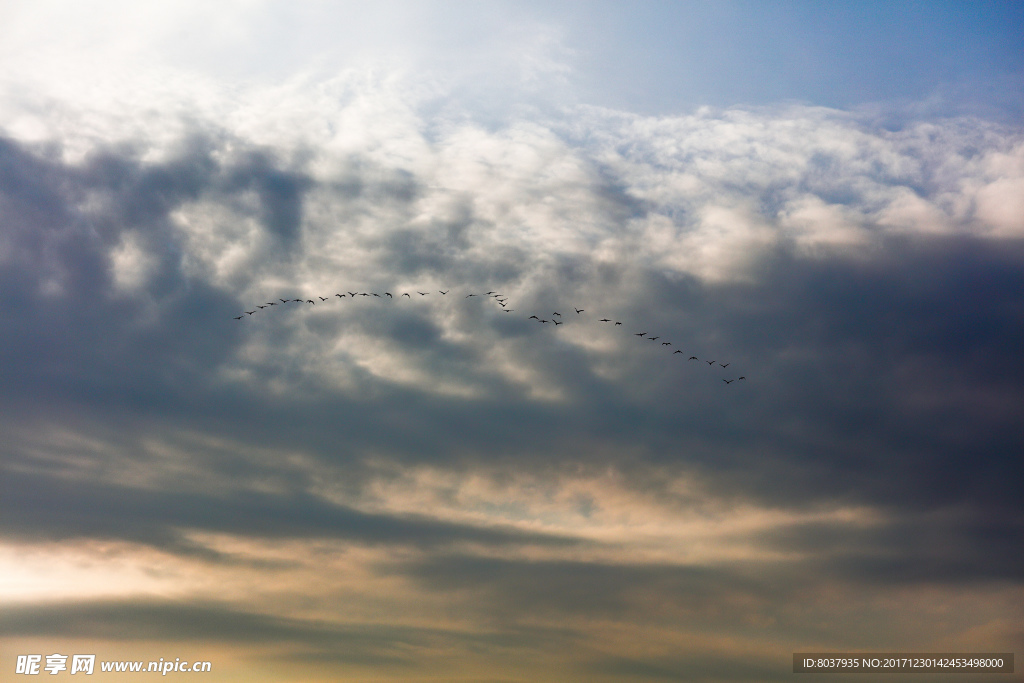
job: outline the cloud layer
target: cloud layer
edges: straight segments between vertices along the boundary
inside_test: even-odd
[[[353,70],[233,88],[175,73],[129,93],[18,90],[9,76],[0,125],[0,404],[4,448],[3,563],[13,577],[0,629],[21,649],[60,643],[204,643],[235,670],[253,672],[262,659],[280,677],[471,675],[509,680],[762,680],[791,675],[776,663],[799,649],[1010,650],[1024,642],[1018,622],[1024,514],[1020,502],[1024,369],[1014,342],[1024,334],[1024,132],[972,117],[884,122],[865,114],[801,105],[698,110],[688,115],[656,117],[584,105],[513,107],[497,116],[468,107],[444,86],[397,73]],[[507,295],[509,312],[480,296],[489,290]],[[557,64],[537,59],[544,84]]]

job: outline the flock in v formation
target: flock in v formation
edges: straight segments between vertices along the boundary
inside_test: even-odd
[[[384,295],[372,292],[349,292],[337,293],[330,297],[317,297],[321,304],[337,298],[341,299],[361,297],[374,297],[393,300],[404,298],[413,298],[410,293],[404,292],[396,296],[389,292],[384,292]],[[242,320],[272,306],[285,305],[289,303],[317,304],[313,299],[278,299],[278,301],[257,305],[252,311],[244,311],[242,315],[233,318],[235,320]],[[510,314],[516,311],[508,307],[508,297],[498,292],[491,291],[483,294],[470,293],[463,298],[479,297],[491,300],[498,305],[503,313]],[[555,328],[565,323],[561,313],[554,311],[543,318],[536,314],[529,316],[529,320],[536,320],[538,324],[551,324]],[[713,367],[729,368],[731,362],[723,363],[717,360],[702,359],[691,355],[685,360],[703,362]],[[639,339],[656,343],[664,337],[660,335],[653,335],[646,331],[632,333]],[[685,354],[681,349],[674,348],[670,341],[661,341],[659,347],[669,351],[670,355]],[[599,323],[610,324],[613,328],[624,325],[621,321],[617,321],[607,318],[600,318]],[[586,310],[573,307],[574,315],[565,316],[570,319],[584,314]],[[740,376],[733,379],[721,379],[727,385],[738,380],[745,380],[746,376]],[[422,297],[431,295],[431,292],[414,291]],[[438,291],[441,296],[448,296],[450,290]]]

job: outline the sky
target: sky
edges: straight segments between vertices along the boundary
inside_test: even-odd
[[[19,655],[91,655],[100,661],[210,661],[209,681],[789,681],[793,652],[1024,652],[1024,432],[1024,50],[1024,4],[1007,2],[636,2],[163,2],[16,0],[0,7],[0,681],[16,680]],[[975,676],[984,681],[1020,680],[1020,674]]]

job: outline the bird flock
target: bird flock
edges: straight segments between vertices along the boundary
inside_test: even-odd
[[[432,296],[433,292],[413,290],[412,294],[408,292],[395,293],[357,292],[347,291],[326,297],[320,296],[316,297],[321,305],[336,298],[340,300],[353,299],[360,297],[375,297],[379,299],[395,301],[407,298],[414,299],[414,294],[420,297]],[[569,314],[565,316],[556,311],[531,315],[526,319],[533,320],[542,325],[550,324],[556,329],[567,321],[562,318],[570,319],[582,317],[586,310],[573,307],[575,315]],[[311,299],[282,299],[257,305],[251,310],[244,311],[242,315],[236,316],[233,320],[243,320],[271,307],[292,304],[302,304],[317,305],[318,301]],[[509,301],[507,296],[494,290],[484,293],[471,293],[464,295],[466,299],[476,297],[489,300],[496,304],[501,312],[508,314],[515,313],[516,309],[509,308]],[[647,331],[632,333],[638,340],[659,343],[657,348],[667,350],[670,355],[684,354],[683,350],[674,347],[671,341],[662,341],[662,335],[654,335]],[[717,366],[727,370],[731,362],[723,363],[716,359],[701,359],[691,354],[686,360],[691,361],[705,362],[711,367]],[[623,326],[623,322],[604,317],[597,321],[603,324],[610,324],[612,328]],[[729,379],[721,379],[727,385],[739,380],[746,380],[745,375]],[[452,290],[436,290],[440,296],[447,296]]]

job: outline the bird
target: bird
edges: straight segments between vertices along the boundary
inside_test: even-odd
[[[556,320],[555,320],[552,321],[556,326],[564,323],[561,322]]]
[[[669,342],[663,342],[662,345],[665,346],[669,346],[672,344]]]
[[[321,301],[325,301],[329,299],[322,297],[317,296]]]
[[[299,299],[295,299],[294,302],[297,302],[304,303],[304,300]]]
[[[533,315],[528,318],[530,319],[535,319],[539,320],[538,316],[534,315]]]
[[[422,296],[424,296],[428,294],[429,293],[421,292],[417,292]]]
[[[360,297],[361,296],[365,297],[370,295],[369,294],[364,292],[365,293],[360,293]]]
[[[503,312],[507,313],[514,312],[515,309],[506,309],[501,312]]]
[[[728,384],[737,380],[724,380],[723,378],[723,382],[727,383]]]
[[[388,292],[385,292],[386,296],[389,298],[393,298],[392,294]]]
[[[540,320],[540,323],[546,323],[550,321],[547,320]]]
[[[605,319],[607,318],[599,320],[602,322],[610,322],[610,319]]]
[[[740,380],[744,380],[746,379],[745,376],[742,376],[736,379]]]
[[[487,295],[491,295],[497,293],[493,291],[490,291],[485,294]]]
[[[280,301],[283,303],[287,303],[289,301],[287,300],[281,299]]]
[[[673,354],[677,354],[682,353],[682,350],[677,350],[673,351]]]
[[[258,304],[257,308],[261,309],[261,310],[267,306],[259,305]]]
[[[656,340],[660,338],[659,336],[655,336],[653,337],[649,337],[648,339],[652,341]]]
[[[373,296],[380,298],[380,295],[376,293],[372,293]]]
[[[560,316],[561,316],[561,314],[557,312],[553,312],[553,315]]]
[[[719,363],[720,366],[724,368],[731,364],[732,363],[728,363],[724,364]]]
[[[439,293],[443,294],[441,295],[445,295],[451,290],[444,291],[439,290]]]
[[[239,320],[243,318],[243,316],[239,316],[234,318],[235,320]]]
[[[349,296],[354,298],[355,295],[356,297],[356,293],[352,292],[348,292]]]
[[[643,337],[648,333],[644,332],[641,332],[643,333],[635,333],[635,336],[642,337]]]
[[[316,305],[315,304],[315,302],[311,300],[307,300],[308,303]]]
[[[407,297],[411,298],[410,294],[408,293],[404,293],[401,295]]]
[[[714,364],[715,361],[713,360],[709,361],[705,361],[710,365]]]
[[[700,360],[697,357],[693,356],[692,356],[687,360]]]
[[[265,305],[272,306],[276,305],[276,303],[272,302],[267,302],[267,304]]]
[[[345,298],[345,295],[339,293],[334,296],[336,296],[340,298]]]
[[[585,309],[575,309],[575,306],[574,309],[578,315],[579,314],[583,312],[584,312]]]
[[[620,322],[615,322],[613,326],[618,326],[623,324]]]
[[[257,311],[245,311],[245,313],[246,313],[251,316],[251,315],[255,313]]]
[[[478,296],[475,294],[468,294],[465,298],[473,297],[474,296]]]

